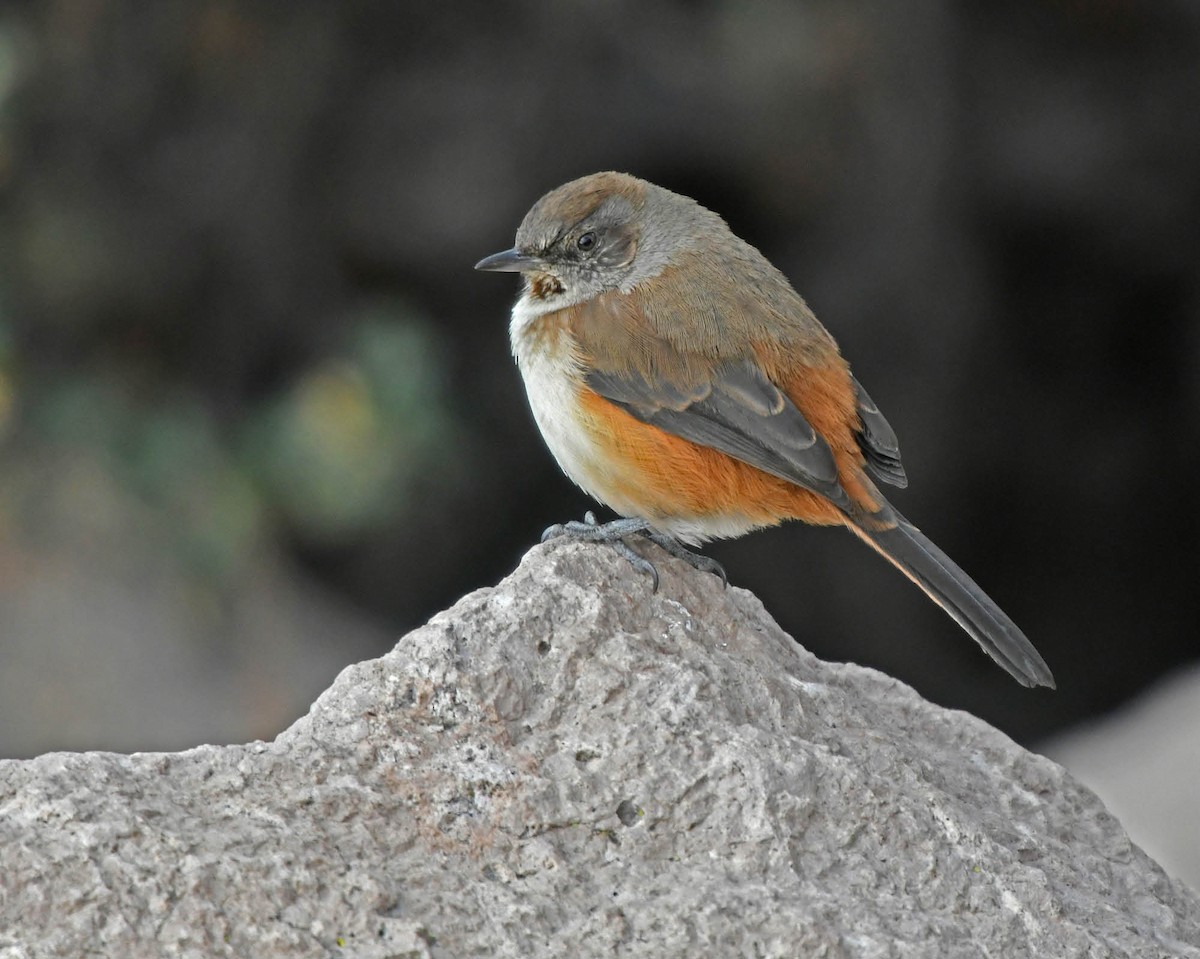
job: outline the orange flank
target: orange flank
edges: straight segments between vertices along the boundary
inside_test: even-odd
[[[856,398],[851,383],[848,366],[838,357],[838,363],[819,367],[805,366],[785,379],[783,389],[811,426],[829,445],[838,466],[840,484],[853,502],[868,515],[881,509],[882,499],[872,483],[863,473],[864,457],[855,433],[859,423]],[[803,515],[791,514],[791,518],[814,522]]]
[[[607,452],[611,471],[603,484],[608,499],[634,506],[637,514],[651,521],[665,518],[740,515],[756,525],[769,526],[793,517],[824,526],[844,523],[844,516],[826,498],[760,470],[715,449],[693,443],[639,420],[586,387],[579,395],[584,422],[598,448]]]

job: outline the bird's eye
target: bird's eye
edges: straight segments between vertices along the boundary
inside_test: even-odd
[[[589,231],[580,235],[576,241],[577,248],[582,251],[587,251],[591,249],[595,246],[597,238],[594,231]]]

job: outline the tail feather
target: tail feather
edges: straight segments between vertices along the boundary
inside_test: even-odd
[[[852,530],[911,579],[932,599],[963,627],[985,652],[1022,685],[1056,687],[1050,670],[1040,655],[1018,627],[953,560],[898,513],[887,509],[896,525],[877,523],[847,523]]]

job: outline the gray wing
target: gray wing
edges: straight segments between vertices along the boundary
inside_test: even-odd
[[[852,381],[856,395],[861,428],[857,435],[860,447],[866,459],[866,468],[880,480],[903,489],[908,485],[907,477],[901,462],[899,444],[895,432],[858,381],[852,377]]]
[[[743,462],[829,498],[838,506],[848,505],[848,496],[838,482],[838,468],[828,444],[819,436],[793,403],[753,364],[743,361],[720,366],[708,382],[688,391],[635,374],[592,371],[585,377],[588,387],[642,421],[687,440],[722,451]]]

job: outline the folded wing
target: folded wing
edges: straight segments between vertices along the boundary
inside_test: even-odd
[[[829,445],[820,437],[794,404],[750,361],[737,361],[716,365],[705,382],[687,391],[639,373],[592,370],[586,374],[586,386],[638,419],[687,440],[719,450],[757,468],[825,496],[842,508],[850,502],[839,482],[837,465]]]

